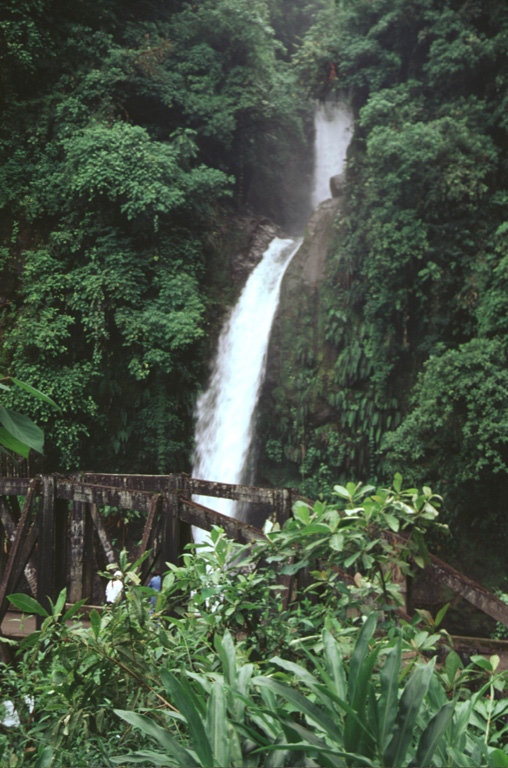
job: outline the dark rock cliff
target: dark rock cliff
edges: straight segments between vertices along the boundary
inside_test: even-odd
[[[303,242],[287,269],[281,288],[280,301],[272,329],[267,358],[266,374],[257,414],[257,448],[255,481],[259,484],[296,484],[301,478],[309,446],[317,442],[330,442],[330,432],[334,430],[335,413],[328,403],[326,395],[328,372],[333,366],[337,354],[326,342],[324,328],[326,313],[327,270],[329,253],[341,207],[341,195],[325,201],[315,210],[308,222]]]
[[[251,272],[261,260],[270,242],[276,237],[284,237],[280,227],[267,218],[251,213],[246,213],[236,222],[243,232],[244,243],[233,252],[230,265],[231,281],[235,287],[243,286]]]

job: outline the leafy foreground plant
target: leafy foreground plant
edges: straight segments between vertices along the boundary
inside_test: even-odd
[[[26,415],[0,405],[0,452],[5,454],[16,463],[15,455],[22,456],[27,459],[31,449],[42,454],[44,445],[44,432]],[[5,393],[9,393],[13,384],[37,398],[58,409],[57,404],[49,397],[28,384],[8,375],[0,380],[0,390]]]
[[[429,631],[397,613],[400,596],[391,571],[408,569],[413,559],[426,556],[423,534],[425,525],[435,524],[437,500],[429,489],[403,491],[398,476],[392,489],[372,489],[350,484],[338,487],[336,506],[296,504],[293,517],[278,531],[274,525],[265,539],[247,548],[228,540],[221,528],[212,529],[207,547],[184,553],[184,567],[168,566],[160,594],[140,585],[135,577],[137,563],[129,564],[123,554],[120,566],[125,576],[124,598],[105,612],[91,611],[89,630],[77,621],[80,605],[65,615],[65,590],[48,611],[24,594],[9,597],[21,610],[43,616],[42,628],[20,643],[17,666],[2,668],[0,701],[12,702],[19,725],[0,730],[0,764],[13,766],[114,765],[131,763],[174,766],[404,766],[409,765],[506,766],[508,706],[503,698],[507,676],[496,672],[496,660],[477,657],[465,669],[456,653],[449,651],[443,668],[436,661],[437,644],[448,637],[437,629],[439,616]],[[392,543],[388,534],[403,530],[407,536]],[[155,613],[149,617],[151,596],[156,598]]]
[[[494,690],[506,682],[497,676],[468,701],[457,705],[459,693],[450,701],[435,668],[435,657],[431,662],[405,666],[402,660],[402,637],[392,641],[381,638],[371,643],[377,620],[372,613],[363,625],[349,663],[343,657],[336,639],[325,629],[322,634],[323,656],[310,659],[313,672],[303,666],[275,657],[268,663],[278,670],[268,675],[255,675],[254,664],[238,664],[231,634],[216,639],[216,649],[221,662],[221,671],[209,670],[200,674],[162,670],[161,679],[168,696],[179,712],[167,712],[170,723],[164,728],[147,715],[124,710],[115,710],[118,715],[146,735],[156,744],[157,750],[142,750],[113,759],[116,764],[130,763],[178,766],[394,766],[416,765],[507,766],[508,757],[501,749],[488,747],[489,731],[479,717],[486,686]],[[498,709],[506,715],[508,707],[503,701]],[[408,682],[401,686],[410,669]]]

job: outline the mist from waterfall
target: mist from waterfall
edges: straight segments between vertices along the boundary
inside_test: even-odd
[[[301,240],[275,238],[248,279],[237,303],[225,323],[220,335],[209,386],[198,399],[196,406],[195,450],[192,473],[193,477],[205,480],[236,484],[241,483],[253,436],[255,410],[264,377],[268,345],[272,323],[277,308],[282,278],[289,263],[299,247]],[[351,132],[352,118],[350,110],[340,100],[315,106],[315,169],[312,196],[313,208],[330,196],[329,179],[342,171]],[[223,499],[194,497],[195,501],[235,518],[237,503]],[[204,540],[198,531],[194,529],[195,538]]]

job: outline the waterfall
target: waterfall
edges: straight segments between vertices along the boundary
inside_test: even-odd
[[[192,473],[193,478],[236,484],[242,482],[245,465],[253,437],[254,415],[260,389],[263,382],[270,331],[278,303],[280,287],[285,270],[300,245],[301,240],[275,238],[270,244],[261,261],[250,275],[239,299],[221,331],[208,389],[199,397],[196,406],[195,450]],[[341,101],[317,105],[315,116],[315,169],[312,199],[313,207],[330,197],[329,178],[342,171],[352,123],[351,112]],[[236,503],[228,500],[195,497],[195,501],[234,518]],[[194,538],[203,540],[202,532],[194,529]]]
[[[347,150],[351,137],[353,119],[351,109],[347,103],[338,99],[316,103],[314,124],[315,130],[313,187],[311,200],[313,210],[324,200],[330,198],[330,177],[342,173],[345,162]]]
[[[286,267],[300,244],[300,240],[275,238],[270,244],[261,261],[251,274],[236,305],[222,329],[209,387],[198,399],[196,410],[196,447],[192,475],[198,478],[229,483],[240,483],[244,466],[251,443],[254,411],[263,379],[270,331],[278,300],[281,281]],[[234,516],[234,502],[222,499],[197,499],[198,503],[213,507],[221,513]]]

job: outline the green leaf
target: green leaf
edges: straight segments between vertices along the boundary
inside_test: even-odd
[[[73,605],[69,609],[62,617],[62,621],[65,622],[71,619],[80,609],[83,605],[87,602],[88,598],[84,598]]]
[[[362,684],[364,681],[364,675],[362,675],[362,668],[369,650],[369,644],[376,627],[376,616],[372,612],[367,618],[359,634],[351,659],[348,692],[348,697],[351,704],[356,710],[362,701],[363,704],[365,700]]]
[[[213,765],[226,767],[230,765],[230,741],[228,737],[227,724],[226,702],[223,681],[216,681],[213,686],[210,698],[208,703],[207,722],[207,729],[212,747],[214,761]]]
[[[396,645],[390,650],[386,656],[385,662],[381,670],[380,676],[381,694],[377,705],[379,726],[378,737],[378,741],[383,752],[386,748],[388,740],[391,735],[397,712],[398,692],[398,677],[401,665],[402,656],[401,647],[401,639],[398,638]]]
[[[299,520],[305,524],[309,524],[310,516],[310,511],[307,505],[304,504],[294,505],[294,516]]]
[[[270,662],[281,667],[292,674],[311,688],[315,690],[318,685],[318,680],[304,667],[288,660],[276,656],[271,659]]]
[[[2,440],[0,437],[0,453],[1,453],[9,457],[9,458],[17,468],[20,466],[19,463],[13,454],[2,445]]]
[[[430,721],[420,739],[416,756],[416,765],[423,766],[429,765],[430,761],[452,718],[455,705],[455,702],[447,702],[441,709]]]
[[[375,710],[371,713],[375,719],[372,723],[366,719],[366,707],[367,701],[372,699],[374,687],[371,679],[372,673],[379,651],[379,646],[363,660],[354,683],[353,695],[349,697],[350,703],[355,712],[355,717],[347,716],[345,721],[344,738],[346,747],[349,751],[362,752],[366,749],[371,750],[374,746],[375,734],[377,730],[377,714]],[[352,673],[350,669],[350,685]],[[367,748],[366,742],[370,742]]]
[[[400,523],[398,519],[394,516],[387,513],[385,513],[384,518],[386,522],[392,531],[397,532],[398,532],[400,527]]]
[[[260,686],[266,686],[273,692],[283,697],[292,704],[296,706],[299,711],[307,716],[312,721],[332,739],[336,741],[340,741],[340,736],[337,725],[322,709],[314,704],[307,698],[290,687],[271,678],[263,677],[257,677],[253,679],[253,683]]]
[[[10,381],[14,383],[39,399],[49,404],[58,409],[60,409],[56,402],[46,395],[25,382],[13,377],[10,377]]]
[[[478,655],[472,655],[470,659],[472,662],[479,666],[483,669],[489,672],[493,672],[494,670],[491,662],[482,656]]]
[[[462,662],[458,654],[454,650],[450,650],[447,655],[445,663],[445,668],[449,683],[452,685],[454,683],[458,669],[463,667]]]
[[[42,750],[38,759],[37,764],[38,768],[49,768],[52,764],[53,759],[54,751],[53,747],[49,746],[45,746]]]
[[[303,752],[306,758],[308,753],[315,752],[321,755],[319,763],[320,768],[343,768],[345,758],[346,764],[358,768],[376,768],[377,764],[364,755],[357,754],[340,750],[336,748],[330,748],[314,744],[314,741],[297,743],[291,741],[290,743],[270,744],[252,751],[252,755],[281,749],[282,746],[288,748],[283,754],[291,754],[291,752]],[[265,765],[270,766],[274,765],[278,767],[285,765],[282,761],[275,763],[265,763]],[[317,765],[314,762],[310,765]]]
[[[96,639],[97,639],[100,633],[101,623],[101,618],[97,610],[93,609],[90,613],[90,621],[92,630]]]
[[[442,621],[450,606],[450,603],[446,603],[445,605],[441,607],[441,608],[436,615],[434,622],[434,624],[435,628],[439,627]]]
[[[215,638],[215,646],[221,660],[224,672],[225,679],[228,685],[233,686],[236,684],[236,659],[234,646],[230,632],[227,629],[222,639],[222,641],[218,635]]]
[[[22,639],[19,645],[20,650],[26,650],[33,647],[33,646],[37,645],[41,637],[41,632],[39,629]]]
[[[53,617],[57,617],[61,614],[64,607],[66,598],[67,592],[66,588],[64,587],[59,594],[56,603],[53,608]]]
[[[29,417],[7,408],[0,407],[0,422],[10,435],[22,444],[24,444],[40,453],[43,453],[44,439],[44,433]]]
[[[341,552],[344,547],[344,536],[338,533],[334,533],[330,538],[329,544],[331,549],[335,551]]]
[[[508,768],[508,755],[501,749],[498,748],[491,751],[489,755],[489,765],[493,768]]]
[[[282,575],[293,575],[303,568],[304,568],[308,565],[308,561],[297,560],[295,563],[291,563],[283,566],[280,570]]]
[[[165,750],[168,756],[174,759],[181,768],[200,768],[201,763],[196,760],[189,751],[180,746],[176,740],[164,729],[152,721],[149,717],[129,711],[114,709],[113,712],[127,722],[143,731],[146,734],[157,741],[160,746]]]
[[[359,551],[354,554],[348,557],[344,562],[344,567],[347,568],[351,565],[358,559],[359,559],[361,555],[361,551]]]
[[[48,618],[49,614],[33,597],[20,593],[16,593],[8,596],[8,600],[20,610],[26,613],[41,615]]]
[[[337,643],[330,632],[326,628],[323,632],[323,637],[324,653],[328,674],[333,682],[336,694],[342,699],[346,699],[346,680],[342,657],[339,647]]]
[[[385,765],[401,765],[406,755],[413,731],[415,721],[424,698],[427,693],[434,670],[435,656],[430,663],[418,666],[405,687],[399,703],[396,729],[383,757]]]
[[[0,445],[8,450],[3,451],[9,456],[11,456],[10,451],[26,458],[28,458],[30,448],[25,444],[16,439],[2,426],[0,426]]]
[[[393,486],[394,490],[398,493],[400,493],[402,487],[402,483],[403,479],[401,474],[399,473],[395,473],[393,482]]]
[[[335,493],[341,497],[350,501],[352,497],[348,490],[344,487],[340,485],[335,485],[333,489]]]
[[[137,752],[133,752],[119,757],[111,756],[109,758],[113,764],[122,766],[126,764],[140,765],[146,767],[147,765],[160,766],[164,765],[168,759],[167,753],[157,752],[153,750],[145,749]],[[183,766],[182,762],[179,766]]]
[[[189,688],[181,683],[172,673],[165,669],[161,669],[161,679],[165,687],[172,697],[177,708],[186,720],[189,729],[189,733],[192,743],[201,762],[204,766],[213,765],[213,756],[211,747],[197,704],[193,695]]]

